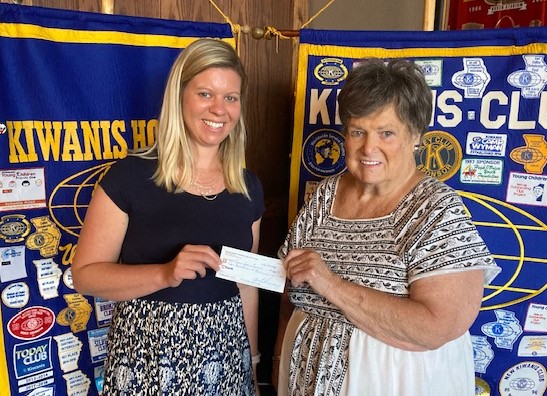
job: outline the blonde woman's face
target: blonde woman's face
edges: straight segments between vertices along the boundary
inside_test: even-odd
[[[234,70],[225,68],[209,68],[195,76],[187,85],[183,93],[183,118],[190,137],[195,145],[207,147],[218,147],[238,123],[241,113],[241,78]]]

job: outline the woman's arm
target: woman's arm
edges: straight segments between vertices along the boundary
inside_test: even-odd
[[[307,283],[318,293],[340,309],[351,322],[368,334],[394,347],[412,351],[422,351],[436,349],[466,332],[477,317],[482,300],[484,280],[483,270],[469,270],[440,275],[433,275],[416,281],[411,284],[409,298],[398,297],[344,280],[330,271],[317,253],[310,250],[293,250],[286,256],[287,276],[295,287]]]
[[[72,275],[75,288],[80,293],[117,301],[127,300],[144,296],[167,287],[174,287],[179,285],[183,279],[194,279],[198,276],[204,276],[206,266],[218,270],[220,263],[219,257],[210,247],[186,245],[173,260],[168,263],[148,264],[123,264],[118,262],[122,245],[128,225],[129,219],[127,214],[121,210],[99,186],[94,193],[87,212],[72,264]]]

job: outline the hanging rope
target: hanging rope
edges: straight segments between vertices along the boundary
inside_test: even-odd
[[[299,30],[279,30],[272,26],[267,26],[263,28],[259,27],[254,27],[252,30],[252,37],[256,39],[260,39],[264,38],[269,40],[275,37],[276,41],[276,52],[278,52],[279,44],[279,39],[288,39],[299,36]],[[239,54],[239,45],[241,33],[249,33],[250,29],[247,25],[243,26],[233,23],[229,18],[217,5],[214,0],[208,0],[224,18],[226,22],[230,25],[233,33],[237,41],[236,48]],[[300,29],[304,28],[308,25],[329,7],[337,0],[328,0],[330,1],[303,24]]]
[[[279,38],[286,39],[290,39],[290,37],[286,36],[282,33],[282,31],[276,29],[275,27],[271,26],[267,26],[265,27],[264,38],[269,39],[273,36]]]
[[[305,23],[301,26],[301,29],[305,27],[310,23],[323,12],[333,3],[337,0],[331,0],[314,15]]]
[[[215,0],[209,0],[209,1],[215,8],[224,18],[227,23],[231,26],[231,29],[233,34],[236,39],[236,49],[239,56],[240,41],[241,25],[237,24],[234,24],[230,19],[218,6],[214,1]]]
[[[265,28],[261,28],[257,27],[253,28],[252,33],[253,38],[258,39],[264,38],[267,39],[276,38],[276,51],[278,47],[279,38],[284,39],[289,39],[294,37],[298,37],[300,30],[279,30],[271,26],[266,26]],[[331,5],[337,0],[331,0],[317,12],[306,22],[302,25],[300,29],[305,28],[309,24],[322,13]]]
[[[290,39],[290,37],[284,35],[282,32],[271,26],[266,26],[265,29],[264,34],[264,38],[269,40],[273,37],[275,37],[276,41],[276,53],[280,52],[279,51],[279,39]]]

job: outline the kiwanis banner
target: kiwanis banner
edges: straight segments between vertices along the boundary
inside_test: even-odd
[[[102,388],[102,369],[105,357],[106,336],[112,313],[113,302],[81,295],[73,288],[70,266],[87,206],[95,186],[112,163],[125,156],[128,150],[152,143],[166,78],[171,64],[179,52],[198,37],[222,38],[235,45],[229,25],[160,20],[57,10],[35,7],[0,4],[0,292],[0,395],[100,395]]]
[[[417,166],[424,172],[446,182],[460,193],[474,221],[503,271],[485,291],[481,313],[471,329],[474,348],[477,395],[543,395],[546,389],[547,341],[547,163],[547,91],[547,28],[437,32],[411,32],[301,31],[291,171],[289,214],[291,222],[306,195],[321,178],[345,172],[344,137],[340,131],[336,98],[349,71],[363,59],[369,57],[410,59],[422,68],[433,93],[433,119],[417,156]]]

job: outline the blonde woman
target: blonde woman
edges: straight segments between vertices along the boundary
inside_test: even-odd
[[[261,217],[264,209],[262,186],[258,178],[244,167],[246,132],[244,121],[247,78],[237,54],[229,44],[213,39],[199,39],[184,49],[174,62],[167,81],[155,144],[146,150],[132,154],[114,164],[97,187],[88,209],[72,266],[74,285],[80,293],[117,301],[108,337],[108,351],[105,369],[104,395],[125,395],[254,395],[256,386],[252,362],[257,359],[257,319],[258,293],[256,289],[214,277],[220,265],[219,253],[222,245],[257,252]]]

